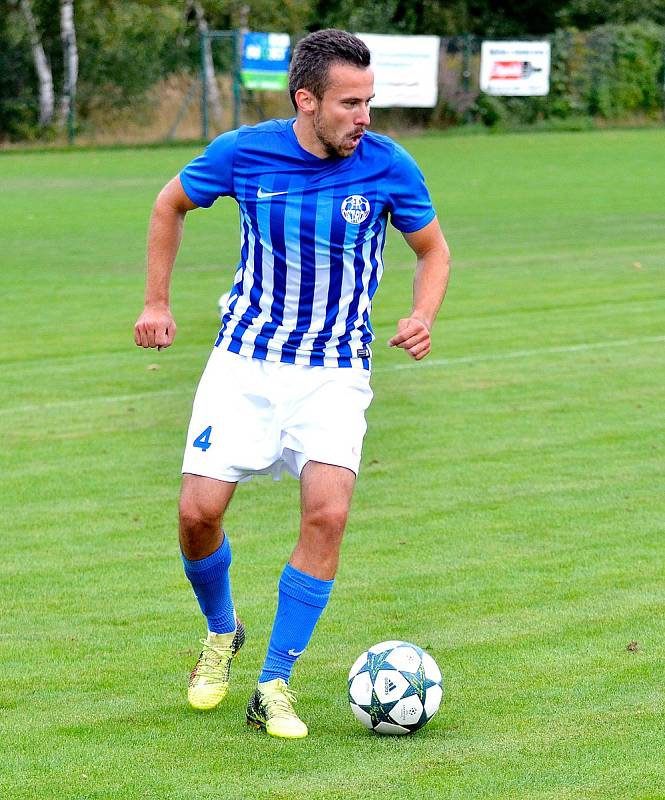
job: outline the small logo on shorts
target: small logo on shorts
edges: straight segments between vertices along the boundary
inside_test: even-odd
[[[341,205],[341,213],[347,223],[354,224],[359,224],[366,220],[370,212],[370,203],[364,196],[358,195],[352,195],[345,198]]]

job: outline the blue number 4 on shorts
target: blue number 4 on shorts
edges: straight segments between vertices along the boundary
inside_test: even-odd
[[[212,426],[208,426],[193,442],[193,446],[200,449],[205,453],[211,445],[210,437],[212,429]]]

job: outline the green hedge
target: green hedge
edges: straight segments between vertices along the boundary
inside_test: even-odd
[[[665,27],[648,22],[623,25],[603,25],[586,32],[580,32],[573,29],[558,30],[550,37],[552,56],[549,96],[528,98],[479,95],[474,110],[478,117],[490,127],[508,124],[532,124],[542,120],[552,121],[585,118],[598,118],[614,121],[642,118],[662,119],[664,99],[663,91],[665,44]]]

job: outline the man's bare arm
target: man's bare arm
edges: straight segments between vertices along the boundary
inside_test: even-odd
[[[182,237],[185,213],[198,207],[184,193],[180,180],[177,175],[164,187],[158,196],[151,215],[148,238],[147,273],[144,310],[135,324],[134,332],[135,344],[145,348],[163,348],[172,345],[176,332],[176,325],[170,310],[170,284],[173,267]]]
[[[431,330],[447,288],[450,266],[450,251],[436,218],[426,226],[415,233],[404,234],[404,238],[417,256],[417,260],[413,288],[413,304],[410,316],[399,320],[397,327],[397,334],[389,340],[389,345],[403,348],[416,360],[420,360],[429,354],[431,347]]]

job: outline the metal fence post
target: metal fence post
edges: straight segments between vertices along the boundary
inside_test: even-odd
[[[462,83],[464,94],[468,94],[470,90],[470,83],[471,71],[470,67],[471,47],[471,34],[465,34],[463,38],[463,68],[462,75],[463,83]]]
[[[67,117],[67,126],[68,144],[73,146],[75,139],[75,117],[76,89],[71,72],[70,54],[71,44],[71,40],[69,36],[66,39],[66,54],[65,58],[66,68],[66,79],[69,96],[69,105]]]
[[[242,51],[243,33],[236,28],[233,32],[233,128],[236,129],[240,126],[241,83]]]
[[[472,120],[470,108],[468,104],[471,87],[471,57],[472,41],[471,34],[466,33],[463,37],[462,58],[462,86],[464,94],[464,98],[465,108],[463,116],[463,120],[464,124],[469,124]]]
[[[664,39],[662,50],[662,61],[663,79],[662,90],[663,94],[663,98],[662,113],[663,119],[665,122],[665,41]]]

